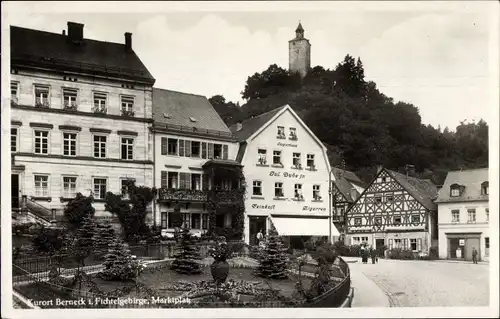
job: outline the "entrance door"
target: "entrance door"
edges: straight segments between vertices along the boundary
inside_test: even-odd
[[[475,247],[478,253],[477,257],[479,262],[481,254],[480,251],[480,239],[478,238],[468,238],[466,241],[465,256],[465,260],[471,261],[472,259],[472,253],[473,247]]]
[[[18,210],[20,201],[19,196],[19,175],[17,174],[12,174],[11,177],[11,200],[12,210]]]
[[[264,236],[266,233],[266,221],[267,217],[263,216],[250,216],[249,219],[249,244],[252,245],[256,245],[257,243],[257,236],[258,232],[262,230]]]

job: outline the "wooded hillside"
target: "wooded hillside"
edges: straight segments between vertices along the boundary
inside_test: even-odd
[[[482,120],[477,123],[462,123],[453,131],[423,124],[417,107],[411,104],[395,101],[378,90],[375,82],[365,82],[363,63],[348,55],[332,71],[319,66],[314,67],[302,82],[297,76],[274,64],[265,71],[249,76],[241,96],[248,102],[241,106],[227,100],[221,95],[212,96],[209,100],[226,123],[230,125],[288,103],[327,147],[332,165],[338,165],[343,157],[348,169],[357,173],[364,181],[369,182],[373,177],[379,164],[402,173],[406,164],[414,165],[417,177],[430,178],[438,185],[442,184],[448,170],[488,167],[488,124]]]

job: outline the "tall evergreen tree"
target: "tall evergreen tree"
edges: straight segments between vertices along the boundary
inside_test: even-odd
[[[105,256],[108,252],[111,245],[114,241],[116,237],[115,231],[114,230],[109,222],[99,223],[96,226],[94,240],[95,253],[100,256]]]
[[[257,276],[274,279],[283,279],[288,278],[288,256],[282,240],[273,226],[272,226],[266,239],[265,246],[260,259],[259,264],[255,272]]]
[[[202,272],[200,265],[197,261],[201,259],[198,247],[195,245],[193,236],[192,236],[187,227],[182,227],[180,235],[180,239],[178,243],[176,248],[176,252],[174,256],[175,260],[172,262],[171,269],[179,273],[186,274],[196,274]]]
[[[105,260],[103,263],[104,269],[97,275],[104,280],[129,280],[135,278],[139,269],[138,261],[131,255],[130,251],[122,240],[115,235],[113,239],[109,244],[108,252],[105,256]]]

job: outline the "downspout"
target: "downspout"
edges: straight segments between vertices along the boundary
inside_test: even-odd
[[[152,134],[152,140],[153,156],[152,160],[153,164],[153,173],[152,177],[153,181],[153,188],[156,188],[156,158],[155,154],[156,149],[155,144],[156,146],[156,139],[154,127],[154,119],[151,125],[150,134]],[[156,227],[156,213],[157,193],[154,197],[153,202],[153,227],[157,228]],[[153,88],[151,88],[151,117],[153,120]],[[146,95],[144,95],[145,101],[146,99]]]

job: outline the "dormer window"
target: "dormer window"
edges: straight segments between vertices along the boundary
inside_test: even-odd
[[[193,117],[189,117],[190,121],[193,122],[197,122],[197,119]]]
[[[481,195],[489,195],[489,183],[488,181],[481,183]]]
[[[460,196],[460,185],[456,184],[454,184],[450,186],[450,197],[456,197]]]

